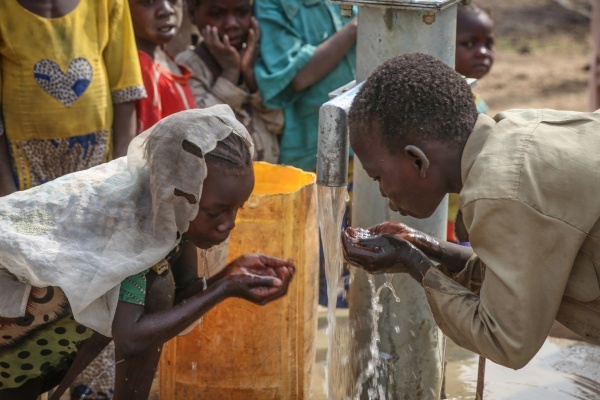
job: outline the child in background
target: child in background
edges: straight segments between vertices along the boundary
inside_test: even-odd
[[[125,155],[130,141],[135,135],[135,116],[134,101],[145,96],[137,58],[128,5],[124,0],[100,0],[92,2],[77,0],[0,1],[0,196],[19,190],[30,188],[69,173],[95,166],[110,159]]]
[[[481,79],[489,73],[494,61],[494,53],[493,48],[495,40],[495,36],[493,30],[494,26],[489,14],[480,8],[474,2],[467,5],[460,3],[457,10],[457,29],[455,63],[455,70],[461,74],[468,78]],[[485,114],[489,111],[487,106],[481,97],[474,93],[478,111]]]
[[[176,37],[182,21],[183,7],[182,0],[159,0],[151,1],[129,0],[132,13],[133,25],[144,84],[149,97],[136,102],[137,120],[137,132],[141,133],[163,118],[174,113],[196,107],[195,103],[189,84],[191,73],[187,68],[176,63],[172,55],[165,50],[165,45]]]
[[[495,39],[493,29],[493,22],[488,13],[483,10],[473,3],[466,5],[459,3],[457,11],[457,29],[455,63],[455,70],[468,78],[480,79],[489,73],[494,61],[494,53],[493,48]],[[449,194],[447,241],[469,244],[459,239],[455,231],[457,226],[461,225],[460,217],[458,213],[458,194]],[[473,92],[476,106],[479,113],[487,114],[489,110],[487,104],[477,93]]]
[[[255,69],[257,84],[263,95],[265,106],[284,109],[285,125],[280,148],[280,162],[300,168],[307,171],[315,171],[316,165],[319,108],[327,101],[329,93],[355,79],[356,41],[357,23],[356,18],[344,19],[341,15],[340,5],[331,4],[326,0],[303,1],[297,0],[259,0],[255,6],[256,18],[266,40],[260,42],[260,56]]]
[[[283,114],[281,110],[265,108],[262,104],[262,96],[258,89],[254,75],[254,64],[259,52],[258,46],[260,35],[258,23],[252,15],[252,0],[188,0],[191,21],[201,33],[203,38],[195,47],[179,54],[175,59],[192,70],[191,86],[197,106],[202,108],[217,104],[228,104],[234,111],[239,121],[245,125],[252,137],[256,146],[255,159],[277,164],[279,157],[279,145],[278,138],[283,128]]]

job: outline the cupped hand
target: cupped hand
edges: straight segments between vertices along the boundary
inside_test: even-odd
[[[219,37],[218,27],[207,25],[201,31],[205,43],[208,49],[222,68],[225,70],[239,70],[241,67],[241,56],[236,48],[230,44],[228,35],[224,35],[222,41]]]
[[[232,296],[243,298],[257,304],[265,304],[280,297],[284,296],[287,292],[290,282],[294,275],[295,267],[292,260],[284,260],[260,254],[242,255],[228,265],[224,272],[224,278]]]
[[[421,250],[428,249],[439,245],[438,241],[433,237],[411,227],[403,223],[394,221],[387,221],[367,229],[373,234],[388,234],[396,236],[409,242]]]
[[[342,233],[342,245],[345,259],[352,264],[372,274],[393,273],[404,272],[413,274],[423,264],[431,266],[432,262],[418,249],[408,241],[398,236],[386,233],[378,234],[370,238],[362,239],[356,239],[352,238],[352,232],[347,230]]]

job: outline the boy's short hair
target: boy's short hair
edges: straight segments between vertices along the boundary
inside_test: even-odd
[[[373,135],[373,129],[363,129],[375,125],[377,139],[391,151],[400,151],[408,144],[430,140],[436,140],[463,144],[471,133],[478,116],[472,92],[465,79],[446,64],[432,56],[420,53],[410,53],[391,58],[379,66],[368,78],[354,100],[349,113],[351,135]]]

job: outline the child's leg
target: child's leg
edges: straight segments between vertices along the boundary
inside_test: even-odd
[[[116,366],[115,392],[112,400],[147,400],[156,371],[162,350],[162,343],[152,348],[148,349],[144,354],[134,358],[120,362]],[[152,269],[146,274],[147,284],[145,306],[145,313],[148,314],[169,309],[173,307],[174,292],[175,286],[170,268],[168,271],[159,276]],[[115,352],[117,362],[122,359],[118,347]]]

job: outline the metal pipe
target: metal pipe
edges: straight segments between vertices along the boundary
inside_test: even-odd
[[[359,84],[342,94],[323,104],[320,109],[319,114],[318,149],[317,158],[317,184],[322,186],[335,187],[347,186],[349,149],[348,128],[348,120],[347,116],[354,98],[363,84]]]

